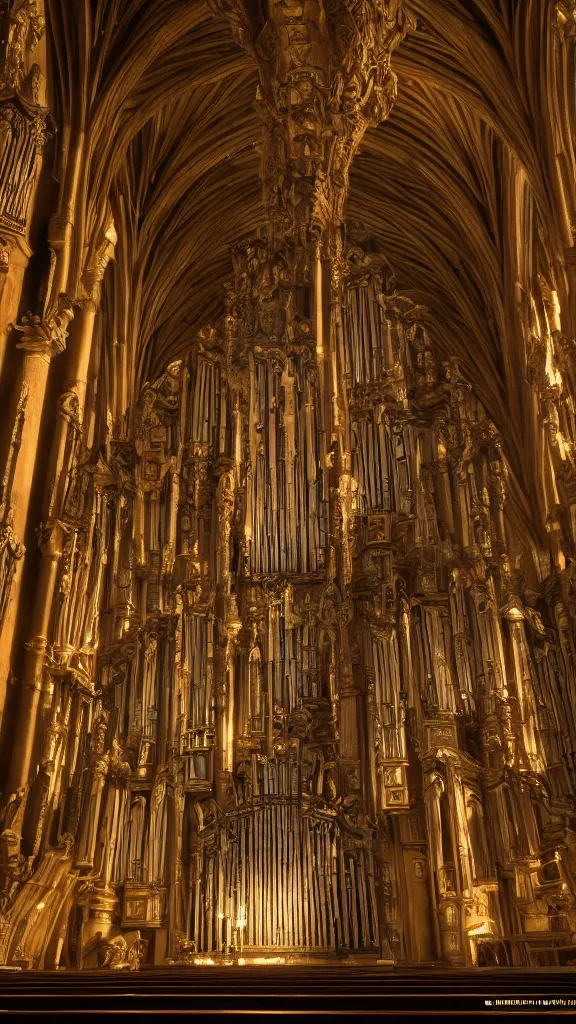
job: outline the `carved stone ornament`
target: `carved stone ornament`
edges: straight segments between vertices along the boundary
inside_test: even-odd
[[[259,33],[244,0],[213,0],[213,8],[229,17],[235,40],[257,59],[261,83],[256,102],[263,122],[262,176],[265,201],[274,239],[279,242],[286,238],[303,244],[320,237],[329,225],[341,222],[351,162],[367,127],[379,125],[389,114],[396,96],[396,78],[390,66],[391,54],[415,23],[398,0],[366,0],[362,3],[347,0],[334,4],[319,0],[288,6],[281,0],[268,0],[268,18]]]
[[[22,335],[22,339],[16,346],[31,354],[40,355],[49,360],[64,351],[68,334],[68,326],[74,315],[74,308],[67,296],[60,296],[57,309],[48,312],[45,317],[30,313],[23,316],[21,325],[13,325],[13,329]]]

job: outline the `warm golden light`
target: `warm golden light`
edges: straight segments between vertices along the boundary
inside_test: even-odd
[[[576,62],[576,0],[428,0],[210,0],[210,30],[189,3],[164,3],[160,37],[152,0],[4,0],[0,62],[0,408],[0,717],[4,744],[0,849],[0,972],[119,971],[176,968],[267,965],[326,966],[351,976],[373,969],[460,971],[473,967],[568,969],[576,963],[576,853],[573,770],[576,739],[576,211],[573,73]],[[93,13],[98,53],[87,47],[84,7]]]

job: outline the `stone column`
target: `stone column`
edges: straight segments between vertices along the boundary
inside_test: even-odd
[[[96,845],[100,823],[100,811],[107,775],[109,763],[107,754],[97,756],[90,775],[90,789],[87,794],[82,812],[76,851],[76,866],[81,868],[92,867],[96,850]]]
[[[62,296],[57,310],[44,319],[30,314],[23,318],[23,325],[16,328],[23,336],[17,347],[25,351],[20,383],[16,390],[16,402],[12,414],[12,436],[4,459],[0,514],[15,536],[17,544],[22,542],[27,524],[47,382],[51,359],[65,349],[68,325],[73,316],[73,309],[69,300]],[[10,659],[22,578],[23,559],[19,558],[15,566],[3,574],[2,583],[4,590],[2,601],[5,611],[0,637],[0,707],[3,711],[7,683],[10,673]]]
[[[76,303],[76,316],[70,332],[65,390],[60,398],[49,463],[48,491],[45,497],[42,556],[32,613],[32,622],[21,681],[22,693],[19,717],[15,737],[10,780],[17,779],[16,788],[26,783],[33,754],[37,716],[42,686],[43,665],[59,561],[66,528],[62,520],[66,490],[73,464],[65,465],[68,434],[71,426],[80,432],[82,426],[94,325],[100,294],[100,285],[116,241],[114,226],[110,223],[101,244],[96,250],[82,281],[85,297]],[[17,489],[13,485],[14,529],[17,536],[23,536],[27,515],[49,366],[52,355],[64,349],[69,325],[75,310],[69,300],[61,295],[58,313],[45,324],[36,318],[25,318],[24,337],[19,346],[26,351],[23,385],[27,403],[18,458],[18,472],[13,474]],[[21,577],[15,575],[12,585],[10,629],[8,620],[0,638],[0,684],[8,678],[11,647]],[[72,447],[71,460],[76,456]]]
[[[93,883],[87,882],[80,890],[76,905],[82,908],[83,918],[78,952],[79,960],[78,966],[81,970],[84,965],[83,960],[86,948],[99,934],[104,941],[114,932],[114,918],[117,912],[117,900],[115,891],[105,886],[97,886]]]
[[[31,640],[27,643],[20,687],[20,701],[14,734],[11,767],[7,787],[9,793],[14,792],[27,784],[34,750],[34,743],[36,732],[36,721],[43,685],[44,661],[48,644],[47,638],[52,602],[65,533],[64,525],[57,520],[44,529],[41,541],[42,558],[31,624]]]
[[[79,430],[83,422],[94,327],[100,300],[101,283],[108,263],[113,254],[117,238],[113,222],[110,221],[100,243],[95,249],[81,282],[81,297],[74,302],[75,317],[70,329],[67,350],[67,371],[64,390],[59,399],[58,406],[59,413],[51,453],[48,480],[47,506],[45,513],[46,518],[61,514],[69,473],[73,467],[64,465],[70,419],[75,420]]]
[[[77,304],[75,319],[71,327],[68,344],[68,371],[66,379],[65,389],[58,401],[58,413],[50,457],[48,476],[48,492],[45,497],[47,506],[45,512],[47,517],[61,513],[72,466],[65,466],[68,433],[72,422],[79,430],[83,414],[87,385],[88,369],[96,310],[96,305],[93,299],[86,299]]]

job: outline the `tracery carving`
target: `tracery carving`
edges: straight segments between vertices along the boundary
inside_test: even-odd
[[[259,65],[261,83],[257,103],[264,126],[262,169],[265,202],[275,242],[288,238],[304,245],[321,237],[329,225],[341,222],[351,162],[367,127],[379,125],[389,114],[396,96],[396,78],[390,66],[391,54],[415,23],[401,3],[372,0],[359,4],[352,0],[329,4],[319,0],[289,7],[280,0],[269,0],[267,21],[258,27],[241,0],[223,0],[214,7],[228,15],[236,41],[254,55]]]
[[[45,22],[38,9],[37,0],[5,0],[0,15],[3,21],[3,30],[6,47],[0,81],[0,88],[5,89],[20,90],[28,71],[27,64],[28,53],[32,53],[45,32]]]
[[[6,0],[0,12],[3,34],[2,51],[0,55],[0,228],[15,235],[26,235],[28,209],[35,185],[38,158],[42,153],[48,138],[53,134],[54,125],[49,112],[40,102],[40,86],[43,78],[39,64],[30,62],[30,57],[44,33],[45,23],[39,12],[37,0]],[[11,243],[8,239],[2,243],[2,264],[7,267],[10,256]]]

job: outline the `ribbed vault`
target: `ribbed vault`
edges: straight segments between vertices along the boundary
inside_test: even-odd
[[[562,259],[568,240],[574,185],[573,169],[555,160],[561,139],[572,153],[573,90],[569,89],[567,48],[557,46],[564,24],[552,17],[554,5],[525,0],[413,1],[418,26],[397,53],[398,99],[391,118],[368,135],[353,170],[349,215],[365,223],[384,247],[397,274],[398,285],[429,307],[432,328],[444,353],[458,356],[499,424],[508,427],[513,448],[521,442],[509,413],[522,398],[515,387],[522,372],[522,345],[515,341],[505,296],[510,225],[507,216],[511,194],[525,188],[525,223],[517,223],[517,246],[523,250],[527,280],[537,272],[538,250],[543,248],[560,273],[556,286],[562,288]],[[74,7],[52,0],[59,105],[64,120],[82,107],[71,99],[83,90],[90,149],[89,174],[79,187],[86,214],[76,245],[88,248],[107,217],[102,197],[107,196],[121,230],[115,269],[106,287],[113,308],[114,342],[125,345],[134,388],[186,350],[191,329],[222,309],[223,285],[230,270],[229,247],[257,230],[261,223],[258,171],[259,120],[253,106],[257,83],[256,66],[233,41],[225,18],[213,16],[205,2],[95,3]],[[546,223],[545,237],[536,229]]]
[[[554,268],[555,280],[546,282],[563,298],[566,290],[564,263],[574,208],[573,105],[570,5],[521,0],[413,0],[417,24],[394,58],[399,79],[398,100],[390,119],[368,133],[353,167],[348,216],[364,223],[381,244],[395,270],[398,288],[429,309],[430,328],[443,355],[457,357],[507,440],[513,472],[515,456],[533,481],[538,467],[529,465],[534,446],[529,411],[521,308],[539,270]],[[206,2],[95,2],[73,6],[51,0],[58,102],[64,124],[85,110],[89,170],[78,186],[82,216],[76,218],[76,249],[89,253],[111,210],[119,232],[115,265],[106,278],[107,329],[114,332],[106,347],[110,379],[121,374],[132,392],[187,350],[193,329],[222,312],[223,286],[230,271],[230,248],[261,227],[258,139],[261,131],[254,101],[258,79],[255,62],[233,41],[227,19],[213,14]],[[77,104],[78,88],[86,100]]]

